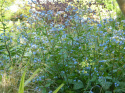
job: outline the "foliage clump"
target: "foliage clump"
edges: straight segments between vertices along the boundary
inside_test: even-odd
[[[51,3],[53,2],[49,2],[42,4],[38,5],[38,7],[36,7],[36,11],[42,13],[44,13],[48,15],[50,14],[52,18],[52,20],[50,17],[50,19],[44,15],[45,16],[38,16],[46,19],[45,20],[49,25],[52,21],[53,22],[56,24],[65,24],[65,22],[69,19],[71,19],[68,17],[75,15],[78,11],[78,7],[74,7],[74,6],[67,4],[70,2],[57,2]],[[42,10],[41,8],[42,6]]]
[[[15,25],[9,30],[4,20],[3,9],[1,9],[1,15],[0,20],[1,24],[0,43],[0,70],[1,68],[0,77],[0,86],[1,88],[0,92],[6,92],[17,93],[17,91],[20,91],[28,93],[50,93],[59,91],[59,93],[114,93],[112,92],[121,93],[125,92],[124,86],[125,88],[125,74],[124,76],[125,68],[125,45],[124,20],[119,21],[113,17],[106,17],[101,14],[96,16],[101,19],[96,25],[92,25],[93,20],[88,16],[86,15],[87,19],[88,19],[86,23],[82,14],[89,13],[92,15],[96,11],[91,10],[92,5],[88,2],[89,6],[84,13],[84,9],[79,7],[73,9],[71,8],[76,6],[69,5],[65,7],[65,13],[69,14],[69,15],[65,23],[65,25],[61,25],[61,21],[55,18],[58,12],[59,7],[53,9],[55,19],[53,21],[53,14],[51,10],[50,12],[50,7],[40,11],[32,12],[31,8],[28,12],[32,15],[26,18],[28,22],[24,21],[17,25]],[[68,19],[72,19],[72,26],[69,26],[67,22]],[[52,7],[53,4],[50,3],[49,5]],[[71,13],[75,10],[75,14]]]

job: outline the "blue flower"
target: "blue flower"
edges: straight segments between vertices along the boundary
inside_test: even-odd
[[[113,19],[111,18],[109,18],[109,21],[113,21]]]
[[[69,23],[69,21],[68,18],[65,22],[65,26],[66,24],[68,27]]]
[[[37,46],[37,45],[32,43],[31,44],[31,48],[35,48],[36,50]]]
[[[53,93],[53,91],[49,91],[49,93]]]
[[[24,15],[25,18],[28,18],[26,17],[28,16]]]
[[[75,61],[74,64],[75,64],[79,63]]]
[[[37,52],[33,52],[34,56],[36,53]]]
[[[104,49],[104,51],[109,47],[105,46]]]
[[[119,86],[119,84],[117,83],[115,83],[115,87]]]
[[[101,24],[97,24],[98,27],[102,27],[102,25]]]
[[[49,30],[52,31],[57,31],[57,28],[53,27]]]
[[[98,62],[106,62],[108,60],[101,60]]]

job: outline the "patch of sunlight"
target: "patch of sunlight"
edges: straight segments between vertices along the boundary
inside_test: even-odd
[[[18,5],[12,5],[11,7],[10,5],[10,10],[13,12],[18,12],[16,11],[20,8],[19,7]]]

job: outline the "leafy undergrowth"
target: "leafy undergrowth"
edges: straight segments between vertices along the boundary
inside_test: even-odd
[[[35,13],[31,10],[29,11],[32,16],[27,18],[27,21],[22,22],[17,25],[15,24],[11,29],[7,28],[6,21],[4,23],[4,18],[1,6],[1,27],[2,25],[0,36],[0,68],[1,72],[0,77],[0,93],[16,93],[19,91],[25,91],[25,93],[57,93],[56,91],[60,91],[58,93],[124,93],[125,91],[125,30],[125,20],[119,21],[115,18],[109,17],[110,14],[105,15],[101,14],[96,15],[94,11],[90,7],[86,9],[87,8],[78,8],[78,10],[75,9],[76,14],[70,16],[65,20],[65,24],[60,24],[54,23],[55,21],[47,23],[45,18],[48,18],[52,20],[57,20],[58,16],[53,16],[53,12],[50,10],[47,12],[39,12]],[[73,5],[68,5],[65,11],[69,12],[70,8],[73,9]],[[29,82],[23,90],[22,86],[24,86],[26,79]],[[91,18],[93,12],[97,19]],[[33,72],[39,69],[40,71],[39,73]],[[60,11],[56,15],[60,16]],[[27,68],[27,71],[24,69]]]

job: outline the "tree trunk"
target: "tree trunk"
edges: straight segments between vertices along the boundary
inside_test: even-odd
[[[125,17],[125,0],[117,0],[118,3],[121,10]]]

